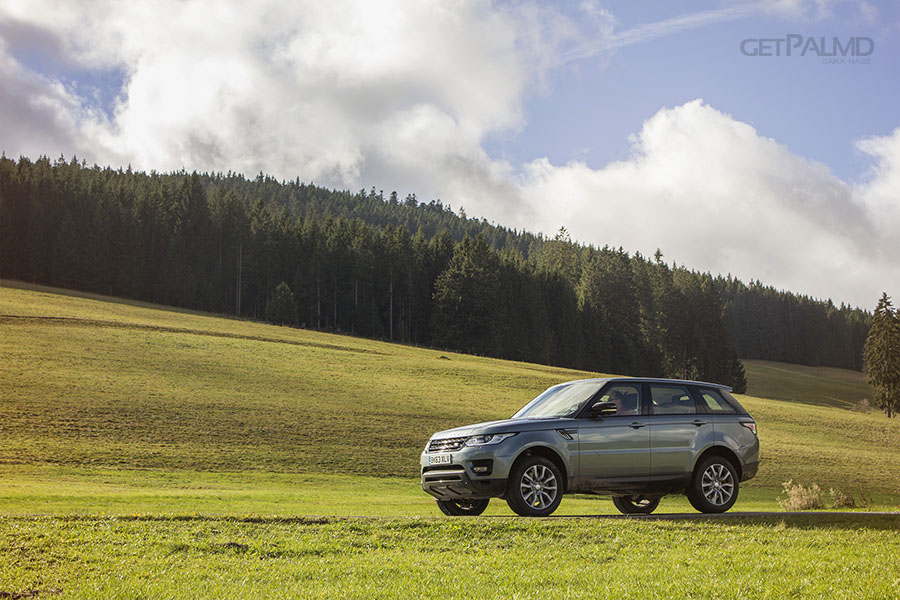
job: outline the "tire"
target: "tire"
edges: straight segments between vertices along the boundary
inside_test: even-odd
[[[506,500],[509,506],[517,515],[531,517],[542,517],[551,515],[558,507],[562,498],[563,485],[561,473],[554,463],[545,458],[536,456],[526,456],[518,461],[513,468],[508,481]]]
[[[650,514],[657,508],[660,502],[660,498],[653,498],[641,495],[634,495],[630,496],[612,496],[613,505],[623,514]]]
[[[737,473],[731,462],[724,458],[716,456],[711,456],[700,462],[695,469],[691,484],[687,492],[687,496],[692,506],[697,510],[704,513],[722,513],[730,509],[738,499],[739,485],[739,479]]]
[[[483,513],[489,504],[489,499],[457,499],[448,501],[437,500],[437,504],[442,513],[448,516],[477,516]]]

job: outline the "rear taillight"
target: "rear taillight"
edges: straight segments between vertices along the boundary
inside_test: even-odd
[[[753,422],[742,422],[741,425],[745,427],[751,431],[754,435],[758,435],[757,434],[756,424]]]

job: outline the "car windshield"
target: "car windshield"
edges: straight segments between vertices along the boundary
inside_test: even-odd
[[[573,416],[582,405],[599,390],[604,382],[584,381],[557,385],[546,390],[512,416],[513,419],[560,418]]]

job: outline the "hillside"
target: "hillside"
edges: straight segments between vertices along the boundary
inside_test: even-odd
[[[864,373],[852,370],[826,367],[812,367],[801,365],[768,361],[742,359],[748,380],[748,394],[761,398],[766,398],[817,405],[849,409],[856,407],[864,399],[872,399],[873,392]]]
[[[0,342],[3,400],[0,404],[0,461],[26,472],[56,473],[60,479],[119,481],[131,469],[136,480],[180,481],[188,487],[198,472],[245,473],[248,487],[279,481],[289,490],[291,474],[307,474],[312,482],[320,475],[397,476],[411,482],[417,473],[417,456],[431,432],[458,424],[506,417],[544,388],[557,382],[598,374],[451,353],[120,302],[114,299],[78,297],[43,288],[21,289],[5,285],[0,290]],[[759,424],[763,462],[759,476],[747,487],[772,501],[787,478],[889,498],[900,494],[900,465],[893,458],[900,441],[900,424],[877,415],[855,413],[839,408],[740,396]]]
[[[0,410],[0,454],[5,462],[155,468],[332,472],[385,475],[415,475],[417,456],[431,432],[464,422],[508,416],[538,392],[558,381],[594,374],[429,350],[350,337],[50,293],[3,287],[0,299],[4,401]]]
[[[868,312],[719,274],[701,273],[670,261],[663,248],[646,257],[630,248],[606,246],[604,238],[576,241],[562,228],[552,239],[469,218],[439,204],[363,190],[353,194],[294,181],[280,182],[263,174],[251,180],[232,173],[148,173],[93,167],[75,161],[19,158],[18,162],[0,155],[0,272],[5,278],[250,318],[520,361],[618,373],[681,376],[720,382],[745,390],[745,376],[736,357],[858,369],[871,316]]]

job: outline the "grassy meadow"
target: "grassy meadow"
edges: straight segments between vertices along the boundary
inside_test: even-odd
[[[514,597],[565,596],[670,598],[811,597],[896,597],[900,592],[900,568],[885,557],[898,555],[900,517],[846,513],[829,517],[804,515],[706,520],[571,519],[566,517],[617,514],[608,498],[567,496],[554,519],[514,519],[503,501],[493,501],[484,518],[444,519],[417,483],[418,456],[431,432],[460,424],[506,417],[550,384],[598,374],[472,356],[250,322],[3,281],[0,294],[0,594],[57,594],[77,598],[158,597],[428,597],[440,594]],[[758,422],[763,457],[758,477],[744,485],[734,511],[776,511],[783,480],[832,487],[868,500],[868,509],[897,510],[900,503],[900,421],[847,410],[866,389],[859,373],[747,361],[750,396],[739,397]],[[659,513],[694,513],[682,497],[666,497]]]
[[[900,549],[900,517],[867,518],[863,515],[803,516],[702,521],[550,519],[477,519],[203,518],[78,518],[0,519],[0,590],[19,590],[39,595],[102,599],[123,598],[527,598],[720,598],[796,598],[875,599],[896,598],[900,592],[900,563],[891,559]]]
[[[461,424],[507,417],[544,388],[561,381],[599,374],[472,356],[165,309],[141,304],[6,285],[0,288],[0,336],[2,396],[0,407],[0,470],[7,484],[0,494],[0,511],[46,514],[44,509],[29,510],[30,494],[48,499],[56,486],[67,489],[64,498],[76,497],[79,481],[93,498],[92,482],[109,491],[166,491],[210,478],[216,486],[223,480],[266,488],[266,481],[303,474],[355,481],[351,476],[394,482],[409,493],[410,507],[429,499],[416,487],[417,457],[431,432]],[[866,494],[881,504],[900,504],[900,463],[893,458],[900,443],[900,424],[876,413],[862,414],[812,401],[823,383],[810,376],[798,378],[784,365],[761,379],[773,392],[793,381],[814,382],[802,400],[792,396],[777,400],[742,396],[741,400],[758,421],[763,458],[759,476],[746,485],[747,496],[769,500],[771,509],[785,479]],[[369,503],[353,503],[325,501],[317,514],[370,515]],[[214,514],[244,514],[246,506],[233,510],[227,500],[214,504]],[[195,512],[187,493],[183,505],[161,504],[169,512]],[[758,385],[757,363],[748,366],[751,390]],[[398,514],[418,514],[405,503],[392,503]],[[141,511],[155,512],[151,493]]]
[[[864,373],[850,370],[826,367],[814,367],[777,362],[745,359],[743,363],[748,381],[748,394],[760,398],[769,398],[792,402],[849,409],[855,407],[863,400],[867,399],[871,402],[873,391]]]

